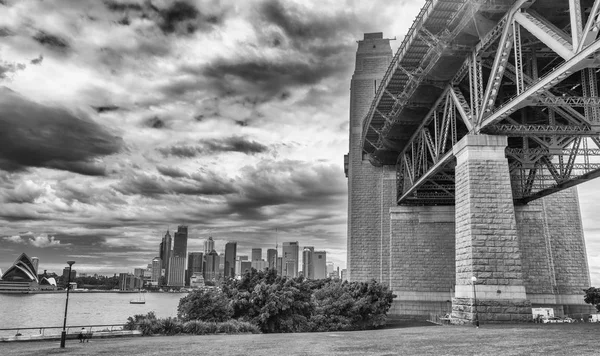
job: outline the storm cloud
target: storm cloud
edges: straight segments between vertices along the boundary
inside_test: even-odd
[[[122,139],[112,134],[105,128],[87,118],[82,114],[76,115],[62,108],[42,105],[26,99],[20,95],[6,88],[0,88],[0,161],[0,169],[8,171],[20,171],[32,167],[42,167],[58,169],[86,175],[106,175],[105,168],[99,161],[102,157],[118,153],[124,145]]]
[[[258,142],[249,140],[245,138],[237,136],[224,138],[200,140],[197,145],[176,145],[157,149],[164,156],[171,156],[184,157],[188,158],[197,156],[223,152],[237,152],[249,155],[266,152],[268,147]]]

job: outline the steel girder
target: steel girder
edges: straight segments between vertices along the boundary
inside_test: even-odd
[[[600,0],[559,0],[551,3],[522,0],[516,2],[472,50],[433,106],[425,116],[397,159],[398,204],[454,204],[454,159],[451,147],[466,134],[496,134],[509,136],[507,154],[515,202],[524,203],[594,178],[600,175],[600,99],[597,86],[597,69],[600,65],[600,39]],[[422,40],[430,43],[430,49],[440,45],[435,40],[437,34],[416,29]],[[386,112],[389,127],[400,117],[405,104],[399,103],[391,114]],[[385,130],[379,130],[380,137],[385,137]],[[406,95],[405,103],[410,101],[410,95]],[[561,17],[557,9],[563,9]],[[554,8],[546,10],[546,5]]]

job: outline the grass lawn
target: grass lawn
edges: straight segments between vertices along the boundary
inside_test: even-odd
[[[62,354],[67,355],[228,355],[504,355],[600,355],[600,323],[577,323],[573,324],[539,324],[483,325],[478,329],[468,326],[419,326],[415,324],[400,325],[394,328],[370,331],[284,334],[179,336],[163,336],[105,339],[93,339],[88,343],[68,342],[65,349],[59,349],[59,342],[17,342],[0,344],[0,355],[25,355],[29,356]]]

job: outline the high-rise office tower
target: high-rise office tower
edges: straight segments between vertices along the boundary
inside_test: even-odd
[[[217,277],[219,266],[219,255],[214,249],[208,253],[205,257],[204,279],[212,281],[216,279]]]
[[[209,237],[204,243],[204,254],[207,255],[212,251],[215,249],[215,245],[214,241],[212,237]]]
[[[297,267],[298,265],[296,261],[292,260],[287,260],[283,266],[284,270],[283,272],[283,276],[288,277],[296,277],[298,276],[298,272]]]
[[[154,284],[158,283],[160,279],[161,275],[162,267],[162,261],[159,257],[155,257],[152,261],[152,269],[151,282]]]
[[[303,255],[303,273],[305,278],[309,279],[313,279],[315,278],[314,274],[313,255],[314,251],[314,247],[310,246],[306,246],[303,250],[302,257]]]
[[[320,279],[327,278],[326,254],[326,251],[314,251],[313,257],[314,273],[314,279]]]
[[[267,256],[268,268],[270,269],[274,269],[276,268],[277,254],[277,250],[275,249],[268,249],[267,252]]]
[[[283,242],[283,262],[282,266],[284,271],[283,275],[291,277],[297,277],[298,270],[299,256],[299,246],[297,241],[295,242]],[[293,261],[294,267],[289,267],[289,261]]]
[[[168,277],[169,261],[171,254],[171,243],[172,239],[170,234],[168,230],[167,231],[165,235],[162,240],[161,244],[162,248],[161,253],[162,267],[165,271],[165,282],[168,283]]]
[[[276,267],[277,275],[279,276],[283,276],[283,258],[281,257],[277,257],[276,260]]]
[[[237,250],[237,242],[228,242],[225,247],[224,271],[224,278],[231,278],[235,277],[235,265]]]
[[[185,282],[185,263],[186,257],[172,256],[169,261],[169,267],[168,286],[183,287]]]
[[[252,255],[251,261],[261,261],[262,259],[262,249],[260,248],[252,248],[251,253],[251,257]]]
[[[191,277],[192,277],[194,273],[203,273],[203,252],[189,252],[188,256],[186,276],[186,286],[190,286]]]
[[[174,233],[173,255],[177,257],[182,257],[185,259],[187,256],[187,250],[188,230],[187,226],[179,225],[177,232]]]

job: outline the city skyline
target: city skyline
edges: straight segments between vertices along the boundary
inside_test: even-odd
[[[348,149],[349,89],[357,42],[365,32],[383,32],[395,52],[425,0],[397,2],[325,1],[162,1],[104,1],[50,2],[6,0],[0,3],[0,17],[5,21],[0,30],[0,121],[4,125],[0,137],[6,149],[0,149],[0,268],[7,269],[21,252],[39,257],[48,270],[61,271],[68,259],[78,260],[77,270],[110,274],[146,265],[158,253],[157,243],[169,228],[173,238],[177,225],[188,225],[187,251],[203,252],[203,242],[211,235],[220,241],[237,241],[238,252],[261,247],[263,255],[278,243],[300,240],[300,249],[308,245],[327,252],[327,259],[346,268],[347,186],[342,160]],[[600,180],[578,185],[592,284],[600,285],[600,222],[595,217],[600,210]]]

